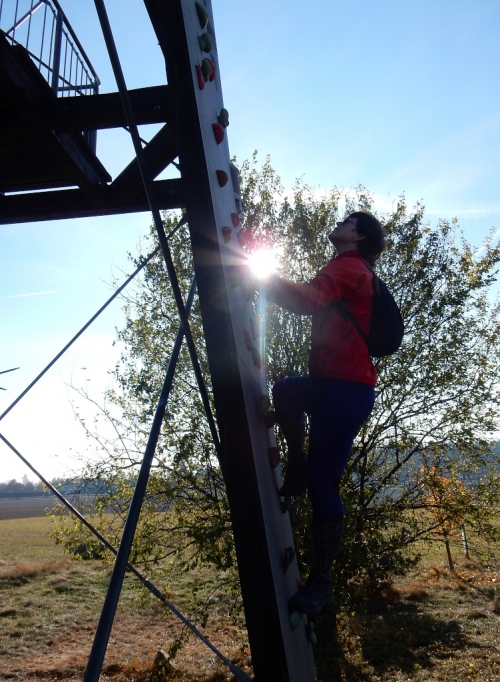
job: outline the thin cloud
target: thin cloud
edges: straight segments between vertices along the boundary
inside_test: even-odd
[[[496,231],[491,240],[490,246],[491,245],[492,246],[495,241],[500,235],[500,229]],[[482,252],[486,250],[486,245],[484,245],[477,251],[477,255],[481,254]]]
[[[2,297],[5,298],[16,298],[25,297],[38,296],[59,293],[59,290],[51,290],[49,291],[35,292],[31,293],[21,294]]]

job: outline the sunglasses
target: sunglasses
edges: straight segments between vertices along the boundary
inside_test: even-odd
[[[347,225],[348,223],[352,223],[356,228],[356,224],[354,221],[351,217],[352,216],[349,216],[343,220],[340,224],[343,226],[343,225]]]

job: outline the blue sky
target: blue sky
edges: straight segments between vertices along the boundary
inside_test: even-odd
[[[468,239],[478,247],[491,228],[500,228],[499,165],[500,138],[499,47],[500,5],[497,1],[421,0],[417,3],[392,0],[352,0],[348,3],[329,0],[248,2],[213,0],[224,100],[230,115],[229,141],[231,153],[244,160],[257,148],[263,158],[267,152],[288,188],[299,175],[314,188],[351,187],[361,183],[374,193],[380,206],[388,206],[404,191],[410,204],[422,199],[431,223],[456,216]],[[110,294],[111,277],[131,268],[126,261],[150,223],[149,214],[0,227],[1,369],[20,366],[19,371],[0,376],[0,409],[4,409]],[[109,380],[105,371],[115,363],[119,348],[111,346],[115,328],[123,321],[117,301],[75,348],[4,421],[0,430],[49,478],[76,466],[68,454],[85,448],[70,406],[67,382],[82,383],[84,366],[96,399]],[[141,0],[107,0],[106,4],[129,88],[165,83],[163,59]],[[101,92],[116,90],[92,0],[61,0],[64,9],[102,81]],[[98,155],[114,177],[134,155],[125,131],[111,131],[98,135]],[[0,480],[23,476],[25,470],[2,444]],[[155,132],[153,127],[142,131],[144,138]]]

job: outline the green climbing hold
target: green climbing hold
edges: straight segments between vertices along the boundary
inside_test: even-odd
[[[244,334],[245,344],[248,351],[252,351],[253,347],[253,343],[249,332],[245,329],[244,330]]]
[[[296,555],[296,551],[294,547],[292,546],[288,547],[287,546],[286,550],[288,553],[290,562],[292,562]]]
[[[229,114],[227,110],[228,109],[222,108],[218,117],[218,122],[225,128],[227,128],[229,124]]]
[[[317,644],[317,636],[314,629],[314,624],[312,621],[308,621],[306,625],[306,637],[309,642],[314,645]]]
[[[254,365],[259,369],[261,369],[262,365],[262,359],[260,354],[257,348],[253,347],[251,350],[251,354]],[[250,299],[247,294],[247,300],[251,300]]]
[[[259,332],[258,329],[258,324],[254,318],[250,318],[250,326],[253,337],[255,341],[258,337]]]
[[[200,2],[195,2],[196,9],[201,28],[203,29],[207,26],[209,18],[208,12],[205,6]]]
[[[203,52],[210,53],[213,48],[213,41],[212,37],[209,33],[205,32],[198,38],[200,47]]]
[[[212,71],[212,67],[209,59],[203,59],[200,67],[203,75],[205,79],[205,81],[208,81],[210,77]]]
[[[300,612],[296,611],[292,611],[289,615],[289,620],[290,626],[294,629],[298,627],[302,619],[302,615]]]
[[[257,407],[257,412],[260,417],[264,417],[268,411],[270,407],[270,399],[268,393],[264,393],[259,396]],[[250,342],[253,347],[253,344],[251,340]]]

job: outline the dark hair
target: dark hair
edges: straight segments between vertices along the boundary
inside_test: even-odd
[[[350,214],[350,218],[356,218],[356,228],[359,235],[365,238],[357,242],[359,254],[373,266],[380,257],[386,247],[385,234],[381,225],[377,218],[368,212],[358,211]]]

